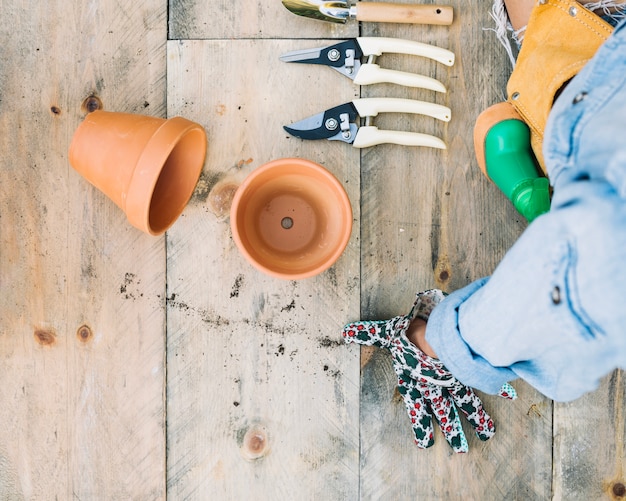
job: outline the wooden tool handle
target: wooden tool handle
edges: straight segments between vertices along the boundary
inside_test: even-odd
[[[453,9],[451,6],[402,4],[360,1],[356,3],[356,17],[357,21],[374,22],[404,23],[415,24],[450,25],[453,20]]]

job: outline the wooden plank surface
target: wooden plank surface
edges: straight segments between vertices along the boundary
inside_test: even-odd
[[[278,40],[242,40],[174,42],[168,43],[168,113],[188,116],[206,126],[210,147],[200,187],[180,223],[168,235],[168,488],[173,499],[358,499],[359,451],[359,373],[358,350],[348,350],[340,343],[340,327],[359,312],[359,152],[342,142],[304,142],[283,132],[282,126],[354,98],[355,89],[349,80],[341,84],[332,70],[282,63],[277,57],[288,50],[306,47],[313,43]],[[326,167],[342,182],[353,205],[354,224],[351,242],[339,261],[328,271],[308,280],[286,281],[265,276],[246,262],[233,243],[223,195],[254,169],[273,159],[296,156],[309,159]]]
[[[626,487],[624,465],[626,454],[624,439],[626,430],[625,411],[625,401],[626,391],[623,371],[617,370],[605,378],[599,389],[573,402],[567,403],[555,404],[554,419],[554,462],[555,482],[554,499],[580,500],[597,499],[606,499],[621,500],[626,496]]]
[[[245,1],[143,0],[129,4],[115,0],[74,4],[21,0],[2,4],[0,95],[0,291],[0,499],[382,499],[576,499],[624,499],[624,381],[620,370],[608,376],[599,390],[569,404],[554,404],[523,383],[514,383],[521,396],[515,403],[487,396],[483,400],[499,427],[495,438],[483,444],[469,433],[470,454],[454,455],[438,432],[432,450],[416,450],[388,356],[384,351],[343,346],[338,333],[345,322],[359,318],[386,318],[407,312],[416,290],[437,286],[452,291],[490,272],[526,226],[505,198],[478,172],[470,130],[479,111],[503,98],[509,60],[486,27],[492,26],[486,3],[451,1],[457,18],[451,27],[374,24],[334,25],[295,17],[277,1],[253,5]],[[147,237],[129,225],[123,213],[68,166],[67,151],[73,132],[84,116],[83,100],[94,93],[107,109],[161,116],[181,115],[205,125],[210,143],[203,173],[189,206],[165,238]],[[285,155],[307,158],[326,166],[344,184],[354,208],[354,228],[350,244],[335,266],[320,276],[302,281],[281,281],[258,273],[239,254],[230,236],[228,208],[234,188],[257,166]],[[342,143],[306,142],[287,136],[281,126],[360,96],[410,97],[449,105],[454,116],[449,124],[403,114],[378,116],[378,127],[432,133],[447,141],[448,151],[382,145],[360,151]],[[284,51],[325,45],[355,35],[402,37],[450,48],[458,57],[453,69],[413,56],[385,55],[377,61],[384,67],[432,75],[449,86],[447,95],[389,85],[358,87],[328,68],[281,63],[277,58]]]
[[[165,114],[165,59],[166,11],[164,3],[156,0],[135,1],[132,5],[115,2],[22,1],[1,2],[0,151],[0,290],[0,499],[161,499],[165,497],[164,376],[164,239],[151,238],[130,227],[118,207],[90,186],[68,165],[67,150],[73,133],[84,115],[81,105],[90,94],[97,94],[107,110]]]
[[[344,24],[313,20],[296,15],[287,10],[279,0],[268,2],[259,2],[253,3],[247,0],[212,0],[208,3],[200,0],[171,0],[169,4],[169,39],[238,39],[261,38],[334,38],[354,36],[358,34],[359,27],[357,21]]]

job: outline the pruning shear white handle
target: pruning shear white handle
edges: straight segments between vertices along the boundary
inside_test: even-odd
[[[422,75],[399,71],[381,68],[378,64],[367,63],[362,65],[354,79],[354,83],[358,85],[364,85],[380,83],[391,83],[410,87],[414,87],[426,89],[444,93],[446,92],[446,87],[439,81],[433,78]]]
[[[385,143],[389,143],[407,146],[422,146],[440,149],[446,149],[446,145],[441,139],[431,135],[404,131],[381,130],[374,126],[360,126],[352,147],[363,148]]]
[[[432,45],[414,41],[401,39],[382,37],[358,37],[357,40],[365,56],[373,55],[380,56],[383,52],[393,53],[415,55],[429,58],[448,66],[453,66],[455,59],[454,53],[448,50]]]
[[[385,112],[408,113],[426,115],[442,121],[447,122],[451,119],[451,110],[447,107],[433,103],[408,99],[392,98],[364,98],[351,101],[361,117],[373,117]],[[360,148],[373,146],[384,143],[389,143],[408,146],[423,146],[446,150],[446,145],[441,139],[431,135],[406,131],[382,130],[372,125],[367,125],[359,127],[353,143],[353,147]]]
[[[352,102],[361,117],[372,117],[384,112],[420,114],[430,116],[439,120],[447,122],[451,120],[451,111],[448,107],[434,103],[409,99],[393,98],[363,98],[353,100]]]

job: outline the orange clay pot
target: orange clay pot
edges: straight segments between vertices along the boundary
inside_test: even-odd
[[[78,172],[122,209],[132,225],[151,235],[160,235],[172,225],[182,212],[194,190],[203,166],[206,152],[206,133],[200,125],[180,117],[168,119],[115,112],[95,111],[87,115],[76,131],[69,149],[69,162]]]
[[[336,262],[349,242],[352,226],[352,210],[347,194],[337,179],[323,167],[310,161],[296,158],[286,158],[270,162],[256,169],[242,183],[235,194],[231,208],[231,227],[234,240],[240,251],[252,265],[268,275],[284,279],[301,279],[319,274]]]

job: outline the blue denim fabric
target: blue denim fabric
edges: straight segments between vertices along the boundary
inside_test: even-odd
[[[503,383],[520,377],[552,399],[562,401],[572,400],[597,387],[601,378],[616,368],[626,368],[626,29],[623,21],[594,57],[570,83],[555,103],[550,115],[544,137],[544,156],[554,193],[550,212],[536,219],[507,253],[492,275],[451,294],[432,312],[427,326],[426,339],[450,371],[463,383],[489,393],[496,393]]]

